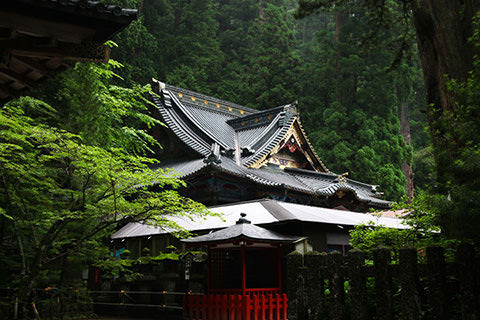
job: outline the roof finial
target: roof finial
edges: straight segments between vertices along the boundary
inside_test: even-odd
[[[210,154],[205,157],[203,161],[205,163],[210,165],[211,164],[218,164],[222,162],[221,160],[220,145],[216,142],[212,144],[212,145]]]
[[[250,222],[249,220],[244,217],[246,217],[246,213],[240,213],[241,217],[236,223],[237,224],[251,224],[251,220]]]
[[[337,176],[337,177],[334,181],[334,182],[339,183],[346,183],[347,181],[347,177],[349,173],[347,172],[346,172],[342,174]]]

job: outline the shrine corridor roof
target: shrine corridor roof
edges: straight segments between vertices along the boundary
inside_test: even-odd
[[[311,206],[266,199],[257,200],[217,206],[207,208],[214,213],[222,213],[221,217],[217,216],[209,216],[205,218],[191,218],[183,216],[170,216],[167,218],[186,230],[198,232],[226,228],[232,226],[238,219],[240,213],[247,213],[248,218],[252,224],[263,226],[276,224],[281,222],[294,221],[327,224],[345,226],[354,226],[371,222],[376,226],[399,229],[407,229],[410,227],[402,223],[402,219],[366,213],[362,213]],[[173,230],[140,223],[129,223],[110,237],[113,239],[118,239],[165,234],[172,232]]]

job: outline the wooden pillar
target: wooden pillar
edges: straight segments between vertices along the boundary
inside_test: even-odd
[[[399,253],[399,265],[400,269],[399,272],[401,287],[400,295],[401,299],[400,308],[402,316],[402,319],[409,320],[414,320],[419,318],[420,303],[420,299],[417,287],[417,253],[415,248],[400,248]]]
[[[341,271],[342,264],[344,259],[341,253],[334,251],[329,253],[327,257],[327,265],[330,272],[329,280],[330,286],[330,310],[329,314],[331,320],[340,320],[344,318],[345,309],[344,308],[345,295],[344,286],[344,278]]]
[[[436,319],[441,320],[450,318],[448,310],[449,305],[446,302],[446,269],[444,253],[444,248],[442,247],[432,246],[434,247],[427,247],[426,253],[427,255],[427,275],[429,279],[429,300],[432,312],[432,319]]]
[[[282,267],[281,250],[279,246],[277,249],[277,264],[278,282],[278,287],[281,292],[282,286]]]
[[[212,263],[211,256],[211,250],[210,246],[208,246],[207,253],[207,293],[210,293],[211,287],[211,261]]]
[[[242,241],[240,242],[241,248],[241,252],[242,280],[241,287],[242,291],[242,295],[245,295],[246,293],[246,245],[244,241]]]
[[[365,320],[369,319],[368,315],[367,290],[366,282],[367,278],[363,270],[365,263],[365,254],[363,251],[356,249],[351,249],[346,256],[347,265],[350,275],[349,292],[351,311],[351,320]]]

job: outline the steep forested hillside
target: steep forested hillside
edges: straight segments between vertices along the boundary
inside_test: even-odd
[[[398,200],[408,189],[412,193],[412,166],[415,171],[415,187],[426,188],[433,179],[431,155],[425,127],[423,82],[414,44],[411,37],[408,54],[399,59],[397,37],[401,30],[392,29],[370,38],[369,13],[360,7],[346,6],[296,21],[292,14],[297,2],[288,0],[262,1],[204,0],[186,1],[147,0],[139,3],[142,17],[116,38],[119,47],[113,51],[113,57],[126,65],[122,76],[129,81],[148,83],[152,77],[180,86],[260,109],[270,108],[297,100],[304,124],[313,143],[323,160],[332,171],[340,173],[348,171],[352,178],[381,185],[388,199]],[[118,1],[123,5],[132,5],[127,1]]]

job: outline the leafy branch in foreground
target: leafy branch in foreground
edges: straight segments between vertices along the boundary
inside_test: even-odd
[[[0,213],[1,233],[0,260],[10,262],[1,265],[1,282],[17,288],[24,309],[36,301],[34,288],[53,283],[59,283],[67,268],[72,269],[79,268],[106,253],[101,241],[112,232],[117,224],[129,221],[143,221],[159,226],[178,227],[167,217],[177,215],[193,215],[204,216],[208,213],[204,206],[182,197],[174,190],[184,183],[159,169],[149,169],[157,160],[126,154],[124,150],[103,148],[84,144],[80,136],[50,126],[39,124],[25,115],[22,108],[18,106],[19,101],[12,101],[0,111]],[[163,191],[152,190],[152,184],[159,185]],[[6,279],[13,274],[14,278]],[[32,98],[32,106],[36,103]]]

